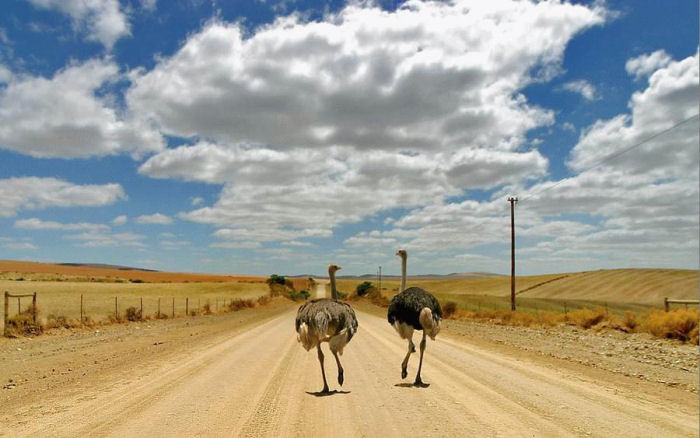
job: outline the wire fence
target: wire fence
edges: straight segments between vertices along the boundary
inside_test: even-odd
[[[117,295],[110,297],[102,295],[96,297],[89,294],[78,294],[58,299],[47,294],[42,297],[36,293],[28,294],[15,294],[5,291],[2,317],[6,334],[7,321],[18,316],[28,315],[35,324],[74,325],[108,322],[140,321],[222,313],[254,306],[263,302],[269,295],[263,294],[253,297],[239,296],[226,296],[184,297]]]

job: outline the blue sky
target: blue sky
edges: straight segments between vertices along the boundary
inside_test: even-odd
[[[173,1],[9,0],[0,19],[0,258],[55,262],[100,262],[167,270],[230,273],[322,273],[330,261],[344,266],[343,274],[398,272],[397,247],[408,248],[411,273],[509,272],[509,194],[522,198],[516,210],[520,274],[626,267],[698,268],[698,3],[693,1],[577,2],[451,2]],[[598,165],[604,158],[674,128],[617,158]]]

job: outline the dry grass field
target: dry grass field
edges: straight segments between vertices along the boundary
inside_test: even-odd
[[[138,308],[143,297],[144,315],[156,314],[158,306],[158,299],[161,298],[161,312],[170,316],[175,298],[175,314],[185,314],[186,298],[189,298],[189,310],[195,310],[209,303],[212,309],[223,304],[224,300],[255,298],[268,293],[268,286],[263,283],[232,282],[220,283],[109,283],[36,281],[16,281],[0,280],[0,290],[16,294],[28,294],[37,292],[40,317],[46,317],[50,315],[63,316],[70,318],[80,318],[80,295],[83,294],[84,314],[96,320],[104,319],[114,313],[114,300],[117,296],[119,312],[123,313],[126,308],[132,306]],[[9,315],[17,314],[17,299],[11,299]],[[22,300],[22,309],[31,302],[30,297]]]
[[[268,288],[264,277],[194,274],[115,269],[86,266],[69,266],[44,263],[0,261],[0,291],[7,291],[13,294],[26,294],[37,293],[40,319],[50,315],[80,318],[80,295],[83,295],[84,314],[98,321],[114,314],[116,296],[119,313],[132,306],[140,309],[142,298],[144,315],[157,314],[159,298],[162,313],[171,316],[174,298],[175,314],[184,314],[186,309],[186,298],[189,298],[189,310],[197,310],[208,303],[214,310],[226,300],[255,298],[268,293]],[[18,301],[13,297],[10,306],[10,317],[18,312]],[[32,301],[25,297],[20,303],[22,311]],[[4,315],[4,309],[0,308],[0,317]]]
[[[611,312],[640,311],[663,307],[663,297],[682,299],[696,299],[698,295],[698,282],[700,278],[697,271],[689,270],[654,269],[618,269],[559,274],[516,277],[517,302],[519,309],[527,311],[559,311],[598,307],[607,307]],[[408,286],[418,286],[434,294],[442,301],[455,301],[461,308],[470,310],[487,309],[510,309],[510,277],[493,277],[462,279],[452,279],[448,277],[437,279],[409,279]],[[377,285],[376,279],[339,279],[338,286],[341,291],[353,293],[358,284],[368,280]],[[382,281],[382,294],[389,298],[397,293],[400,281],[393,279]]]

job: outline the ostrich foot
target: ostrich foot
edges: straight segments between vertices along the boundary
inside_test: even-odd
[[[407,377],[407,369],[402,367],[401,374],[401,378],[404,379]]]
[[[430,384],[428,383],[424,383],[420,377],[416,377],[416,380],[415,380],[413,385],[416,387],[426,388],[430,386]]]
[[[320,393],[325,394],[330,393],[329,387],[326,385],[324,385],[324,387]]]
[[[343,371],[340,371],[338,375],[338,382],[340,386],[342,386],[344,381],[344,375]]]

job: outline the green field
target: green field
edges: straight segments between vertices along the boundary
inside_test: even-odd
[[[173,310],[173,298],[175,303],[175,315],[185,315],[186,298],[189,298],[189,310],[195,310],[208,302],[212,309],[222,305],[225,300],[254,298],[268,294],[268,286],[264,283],[237,282],[219,283],[125,283],[50,281],[22,281],[0,280],[0,290],[16,294],[30,294],[36,292],[40,317],[46,317],[51,314],[71,318],[80,318],[80,296],[83,295],[84,315],[100,320],[114,314],[116,297],[119,311],[122,315],[127,306],[140,307],[142,298],[144,315],[151,315],[157,312],[159,298],[162,313],[170,316]],[[17,298],[10,298],[9,315],[16,315],[18,308]],[[31,303],[31,298],[23,298],[20,305],[23,309]],[[0,308],[0,317],[4,310]]]

